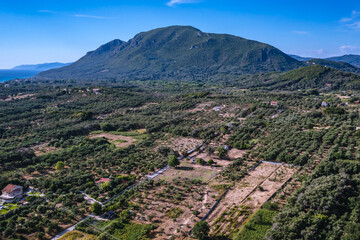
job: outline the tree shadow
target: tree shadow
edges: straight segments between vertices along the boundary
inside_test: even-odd
[[[183,170],[187,171],[194,170],[194,167],[180,166],[175,168],[178,170]]]

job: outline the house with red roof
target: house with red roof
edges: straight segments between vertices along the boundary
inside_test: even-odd
[[[95,185],[101,184],[106,182],[110,182],[112,180],[108,178],[101,178],[95,182],[97,184]]]
[[[9,184],[3,189],[2,190],[2,194],[0,197],[0,198],[6,202],[12,202],[17,199],[22,197],[23,195],[23,188],[24,187],[11,184]]]

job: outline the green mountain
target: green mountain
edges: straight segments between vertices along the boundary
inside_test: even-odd
[[[336,61],[336,62],[340,61],[345,62],[357,67],[360,67],[360,55],[356,55],[348,54],[349,55],[340,56],[336,57],[326,58],[327,60]]]
[[[24,65],[20,65],[13,68],[11,69],[14,70],[23,70],[38,71],[38,72],[63,67],[68,65],[72,63],[64,63],[54,62],[52,63],[34,64]]]
[[[318,89],[323,91],[336,90],[360,90],[360,76],[350,73],[319,65],[308,66],[299,68],[283,73],[277,73],[259,74],[242,78],[237,81],[245,84],[249,87],[258,87],[270,90],[295,90]]]
[[[100,47],[94,51],[89,52],[79,60],[69,66],[40,73],[34,78],[41,79],[163,79],[213,79],[223,77],[274,71],[288,71],[304,64],[288,56],[276,48],[266,44],[231,35],[206,33],[189,26],[171,26],[140,33],[128,41],[114,40]]]
[[[297,55],[289,54],[288,53],[289,56],[299,61],[306,61],[312,59],[314,58],[308,57],[302,57]]]
[[[278,74],[270,79],[265,79],[262,85],[268,87],[269,89],[288,90],[308,89],[333,90],[345,89],[352,90],[360,90],[360,76],[350,73],[319,65],[311,65],[313,66],[304,67],[292,70],[286,73]]]
[[[358,68],[345,62],[336,62],[331,60],[321,59],[311,59],[307,61],[305,61],[305,64],[310,65],[321,65],[326,67],[330,67],[335,69],[353,73],[360,74],[360,68]]]

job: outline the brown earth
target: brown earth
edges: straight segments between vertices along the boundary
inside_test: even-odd
[[[98,133],[100,134],[95,134],[89,135],[89,138],[93,139],[94,138],[101,138],[103,137],[107,139],[117,147],[121,148],[125,148],[131,145],[136,143],[137,139],[133,138],[130,136],[126,136],[118,135],[107,133]],[[122,140],[127,142],[116,142],[118,140]]]

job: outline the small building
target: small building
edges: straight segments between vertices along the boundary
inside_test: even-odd
[[[227,151],[230,149],[229,146],[225,145],[221,146]]]
[[[17,199],[22,197],[23,195],[23,188],[24,187],[11,184],[9,184],[3,189],[2,190],[2,194],[0,197],[0,198],[6,202],[12,202]]]
[[[327,102],[323,101],[321,105],[321,106],[326,107],[328,106]]]
[[[271,101],[270,105],[273,106],[278,106],[278,102],[274,101]]]
[[[97,186],[98,185],[106,182],[110,182],[112,180],[108,178],[101,178],[95,182]]]
[[[359,104],[359,101],[354,101],[354,104]]]
[[[92,89],[92,92],[96,94],[99,94],[100,93],[100,89]]]
[[[217,112],[222,110],[224,107],[222,106],[215,106],[213,109],[213,111]]]

